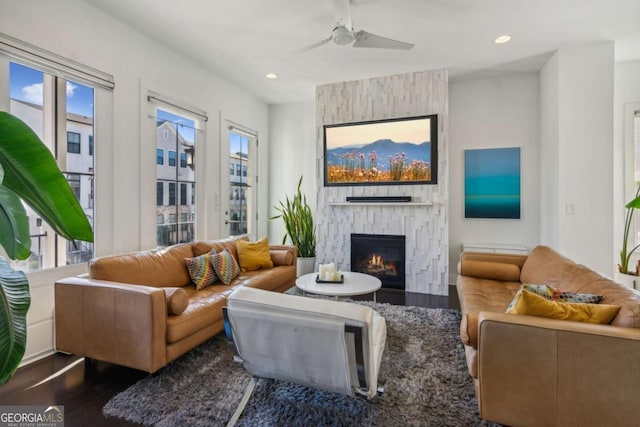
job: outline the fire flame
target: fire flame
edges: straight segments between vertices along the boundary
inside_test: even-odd
[[[395,263],[385,263],[381,255],[373,254],[368,261],[367,271],[376,272],[385,271],[394,275],[397,274],[396,267]]]

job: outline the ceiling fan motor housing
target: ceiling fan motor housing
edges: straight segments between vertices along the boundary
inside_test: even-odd
[[[355,38],[352,32],[344,26],[337,26],[333,31],[333,35],[332,39],[335,44],[340,45],[345,45],[349,44],[353,42]]]

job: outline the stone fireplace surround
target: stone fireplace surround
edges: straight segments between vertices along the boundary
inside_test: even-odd
[[[318,237],[317,263],[335,262],[340,269],[350,270],[350,237],[351,233],[366,234],[406,235],[406,262],[405,269],[406,291],[411,292],[441,295],[448,295],[448,224],[447,209],[448,187],[448,78],[446,69],[413,73],[318,86],[316,90],[317,154],[316,182],[318,187],[316,217]],[[324,187],[323,125],[393,118],[419,116],[438,113],[438,185],[424,185]],[[397,196],[410,196],[413,202],[395,203],[346,203],[346,197],[362,197]]]

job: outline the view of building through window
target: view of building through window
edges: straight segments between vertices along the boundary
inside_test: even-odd
[[[156,202],[157,244],[160,248],[178,243],[194,241],[195,232],[195,175],[193,162],[188,160],[193,158],[195,143],[195,122],[190,119],[158,109],[156,125],[156,159],[157,171]]]
[[[94,195],[94,90],[90,87],[47,74],[41,71],[10,61],[9,75],[10,95],[10,112],[27,123],[56,156],[59,165],[69,182],[92,226],[94,225]],[[29,219],[30,232],[32,242],[31,255],[26,261],[12,261],[12,267],[27,272],[85,262],[93,257],[93,244],[79,241],[69,242],[54,233],[50,227],[34,212],[25,205]],[[66,140],[59,140],[56,135],[55,128],[65,129]],[[54,95],[45,97],[44,93]],[[63,106],[64,111],[58,111]]]
[[[248,172],[251,164],[250,153],[250,143],[252,138],[242,133],[232,131],[229,132],[230,154],[229,162],[230,166],[229,172],[230,176],[229,213],[228,217],[229,231],[229,235],[235,235],[244,234],[249,232],[249,205],[251,186],[251,178]]]

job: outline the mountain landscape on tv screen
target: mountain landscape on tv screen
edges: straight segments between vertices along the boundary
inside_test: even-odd
[[[353,154],[357,156],[364,155],[368,162],[372,153],[376,153],[378,169],[383,170],[388,170],[390,166],[389,161],[389,157],[393,158],[404,153],[409,162],[416,160],[423,162],[431,162],[431,143],[427,141],[419,144],[404,142],[398,142],[388,139],[382,139],[365,145],[340,147],[327,150],[326,155],[327,166],[336,166],[342,164],[344,155]]]

